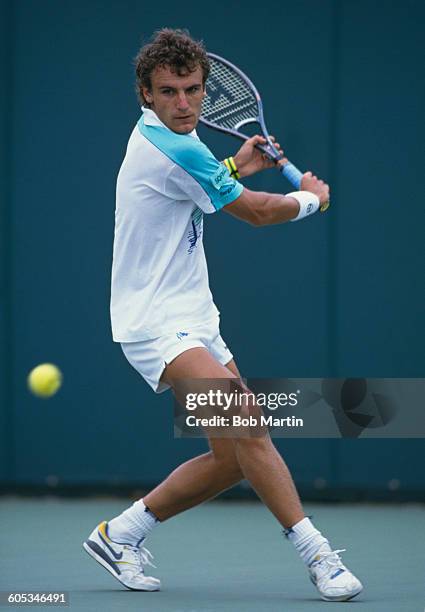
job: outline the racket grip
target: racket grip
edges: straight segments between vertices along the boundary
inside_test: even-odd
[[[283,166],[281,166],[280,170],[283,176],[288,179],[297,190],[299,190],[301,186],[301,182],[303,174],[290,162],[289,162]]]
[[[303,175],[291,162],[289,162],[282,167],[280,167],[280,171],[283,176],[288,179],[298,191],[301,187],[301,182]],[[329,207],[329,201],[320,206],[320,212],[325,212]]]

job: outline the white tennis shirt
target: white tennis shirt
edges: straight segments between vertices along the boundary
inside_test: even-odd
[[[133,342],[154,338],[217,318],[219,313],[214,303],[209,287],[207,267],[203,245],[203,213],[213,213],[235,200],[242,192],[243,186],[231,178],[226,167],[218,161],[199,139],[195,130],[187,135],[177,134],[166,127],[152,110],[143,108],[143,114],[130,136],[126,154],[118,175],[117,185],[111,291],[111,316],[113,339],[117,342]]]

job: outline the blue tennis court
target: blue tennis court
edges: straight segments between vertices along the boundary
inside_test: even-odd
[[[422,505],[340,504],[307,504],[306,508],[323,531],[330,535],[336,547],[347,548],[343,558],[357,573],[365,586],[364,592],[349,604],[328,603],[321,601],[308,579],[304,566],[291,546],[280,533],[278,524],[265,508],[258,502],[215,501],[189,511],[162,525],[153,533],[147,545],[155,557],[157,569],[151,572],[162,579],[162,592],[146,593],[128,591],[85,553],[80,545],[96,523],[119,513],[126,504],[126,500],[103,498],[86,500],[76,499],[20,499],[9,497],[0,500],[1,522],[1,542],[8,555],[1,558],[1,588],[17,591],[56,590],[69,591],[71,610],[139,610],[181,612],[241,611],[246,612],[289,610],[308,612],[327,605],[333,610],[346,610],[347,604],[368,612],[411,612],[424,609],[424,574],[423,535],[425,528],[425,509]]]

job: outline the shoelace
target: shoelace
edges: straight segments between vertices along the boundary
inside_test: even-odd
[[[334,571],[335,567],[342,565],[342,561],[338,554],[346,551],[346,549],[340,549],[333,551],[327,551],[319,553],[320,555],[320,559],[313,562],[312,566],[316,568],[319,564],[324,570],[326,576]]]
[[[155,558],[148,549],[144,547],[138,547],[128,546],[127,549],[131,552],[133,559],[137,565],[142,565],[141,571],[143,574],[143,566],[148,565],[154,568],[157,568],[151,561]]]
[[[156,568],[156,566],[150,561],[154,559],[154,557],[148,549],[144,547],[140,547],[142,548],[139,548],[139,554],[142,565],[148,565],[154,568]]]

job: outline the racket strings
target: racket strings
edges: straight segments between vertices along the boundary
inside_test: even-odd
[[[257,99],[252,91],[239,75],[230,68],[214,59],[210,58],[211,70],[209,78],[207,82],[207,93],[203,103],[202,116],[207,120],[220,126],[232,129],[241,121],[258,118],[258,110]]]

